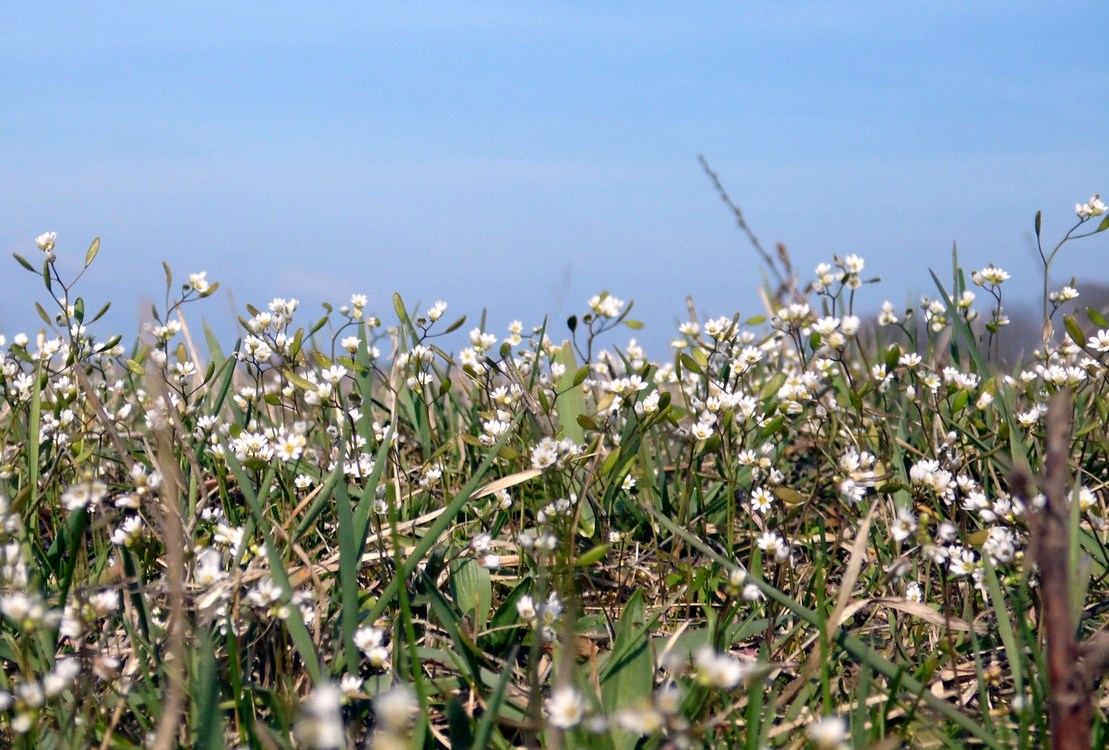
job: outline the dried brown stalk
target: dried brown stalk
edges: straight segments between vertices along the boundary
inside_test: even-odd
[[[1109,632],[1102,631],[1082,644],[1078,642],[1071,602],[1069,517],[1071,513],[1069,459],[1073,397],[1069,391],[1060,391],[1051,398],[1047,415],[1045,473],[1042,490],[1046,499],[1043,509],[1030,516],[1032,536],[1032,557],[1038,566],[1046,635],[1046,654],[1051,695],[1049,705],[1052,750],[1090,750],[1093,697],[1099,681],[1109,667]],[[1026,469],[1015,471],[1011,479],[1012,492],[1027,503],[1033,495],[1031,478]]]

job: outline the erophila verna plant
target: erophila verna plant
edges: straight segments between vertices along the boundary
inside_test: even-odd
[[[1105,626],[1109,585],[1106,515],[1109,323],[1098,309],[1067,316],[1083,284],[1050,290],[1048,271],[1064,244],[1109,228],[1105,204],[1096,195],[1076,208],[1077,223],[1044,258],[1043,332],[1023,364],[1004,369],[995,354],[1009,322],[1001,293],[1010,275],[996,265],[954,274],[916,307],[883,302],[876,318],[857,311],[881,303],[859,255],[832,258],[807,279],[792,272],[786,253],[756,315],[689,313],[664,357],[653,361],[636,341],[612,345],[616,330],[638,327],[625,300],[600,292],[570,322],[471,328],[467,346],[451,354],[439,342],[467,324],[441,300],[421,314],[396,297],[386,324],[362,294],[316,317],[288,296],[245,309],[233,344],[186,321],[218,287],[200,271],[178,286],[166,265],[166,296],[135,343],[97,331],[98,319],[56,260],[69,253],[51,232],[38,237],[39,258],[15,258],[45,284],[41,330],[0,337],[0,742],[21,748],[354,748],[451,747],[649,748],[1042,747],[1048,740],[1053,681],[1045,657],[1045,619],[1073,617],[1074,666],[1088,671],[1092,743],[1109,742],[1096,634]],[[1057,392],[1070,392],[1073,427],[1058,465],[1066,472],[1068,590],[1043,586],[1036,548],[1037,508],[1056,502],[1009,480],[1014,471],[1045,472],[1047,404]]]

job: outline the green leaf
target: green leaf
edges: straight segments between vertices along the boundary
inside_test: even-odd
[[[759,401],[764,401],[771,397],[776,395],[786,380],[786,375],[783,373],[779,373],[766,382],[760,391]]]
[[[314,391],[319,387],[300,375],[289,369],[281,371],[285,378],[301,389],[307,391]]]
[[[1086,314],[1088,318],[1092,323],[1100,328],[1109,328],[1109,321],[1097,310],[1091,307],[1086,307]]]
[[[1037,210],[1034,221],[1035,235],[1039,239],[1041,235],[1042,215],[1042,211]]]
[[[142,365],[137,362],[133,359],[127,359],[125,363],[129,371],[136,376],[141,377],[145,375],[145,370]]]
[[[112,337],[105,343],[99,346],[96,351],[98,353],[102,353],[115,347],[121,341],[122,337],[121,335],[116,335]]]
[[[764,441],[772,435],[778,432],[783,427],[785,420],[784,415],[778,415],[766,423],[760,430],[757,438],[760,442]]]
[[[294,335],[294,337],[290,346],[290,359],[295,362],[299,355],[302,347],[304,335],[304,328],[299,328]]]
[[[498,654],[511,643],[513,637],[511,627],[519,623],[519,615],[516,604],[522,597],[529,594],[532,584],[530,577],[525,577],[509,594],[497,609],[492,618],[489,632],[479,638],[479,648],[494,654]]]
[[[450,333],[456,330],[465,324],[466,316],[464,315],[454,322],[446,329],[445,329],[444,333]]]
[[[261,480],[256,491],[243,466],[239,463],[232,451],[223,443],[226,454],[226,462],[234,477],[250,511],[263,542],[271,576],[282,592],[282,603],[287,605],[288,617],[284,621],[284,627],[301,658],[305,669],[315,684],[319,684],[323,676],[323,665],[314,643],[298,607],[289,604],[294,591],[283,556],[276,544],[273,536],[268,530],[273,526],[265,509],[269,501],[268,495],[273,485],[274,470],[272,466]]]
[[[39,273],[27,260],[17,253],[12,253],[15,260],[27,270],[33,273]]]
[[[109,309],[111,305],[110,301],[103,305],[103,306],[95,315],[89,322],[90,324],[94,323],[100,319]]]
[[[224,727],[223,714],[219,707],[220,699],[219,672],[214,648],[207,630],[198,628],[194,637],[197,643],[196,665],[190,679],[190,693],[192,698],[194,737],[194,748],[205,750],[215,750],[224,747]]]
[[[100,238],[95,238],[92,242],[86,254],[84,264],[85,268],[89,267],[99,252],[100,244]]]
[[[557,395],[556,400],[563,436],[572,440],[579,445],[585,442],[584,429],[578,422],[578,417],[586,414],[585,399],[581,387],[573,382],[579,371],[573,350],[568,341],[565,341],[553,360],[564,366],[565,370],[556,383]]]
[[[1013,628],[1013,619],[1006,604],[1006,598],[1002,590],[994,567],[990,562],[988,554],[982,556],[982,565],[986,582],[986,590],[993,607],[1000,637],[1011,667],[1011,673],[1014,679],[1015,687],[1018,695],[1023,694],[1023,685],[1022,674],[1024,666],[1023,649],[1017,638],[1016,633]]]
[[[597,545],[580,556],[575,562],[577,567],[588,567],[595,564],[604,558],[609,548],[609,543]]]
[[[633,330],[641,330],[644,325],[641,321],[635,320],[623,320],[624,325]]]
[[[452,565],[450,584],[455,602],[463,614],[473,617],[474,632],[479,632],[485,628],[492,602],[492,585],[489,571],[473,558],[461,560]]]
[[[616,628],[616,636],[612,651],[602,671],[601,680],[601,691],[606,715],[613,717],[622,709],[642,707],[648,705],[653,691],[654,677],[654,665],[648,630],[645,626],[643,591],[637,589],[628,601]],[[612,734],[616,750],[633,750],[639,740],[639,736],[616,728]]]
[[[576,421],[582,428],[595,431],[599,429],[598,425],[593,419],[586,415],[582,414],[583,415],[578,415]]]
[[[448,724],[448,737],[451,748],[473,748],[473,736],[470,724],[470,718],[460,699],[456,695],[447,704],[446,709]]]
[[[53,320],[52,322],[49,315],[46,311],[40,304],[36,302],[34,306],[39,316],[48,326],[53,325]]]
[[[441,515],[429,526],[399,567],[370,610],[367,619],[373,621],[381,617],[397,597],[400,589],[437,541],[455,521],[455,517],[466,507],[491,468],[499,451],[507,442],[513,433],[511,428],[489,450],[477,468],[471,472],[466,482],[446,505]],[[379,459],[374,473],[379,476],[387,462]],[[391,443],[383,440],[379,453],[387,450]],[[517,426],[523,416],[517,415],[513,420],[512,428]],[[368,488],[376,481],[376,477],[371,477]]]
[[[1108,214],[1100,223],[1095,233],[1104,231],[1109,228],[1109,215]]]
[[[408,313],[400,293],[394,293],[393,298],[394,309],[398,319],[402,322],[407,322],[408,318]]]
[[[808,499],[808,495],[793,489],[788,488],[784,486],[776,486],[773,490],[774,495],[788,505],[798,505]]]
[[[888,370],[891,371],[897,367],[900,361],[900,347],[896,345],[890,345],[886,352],[884,362]]]
[[[698,375],[704,375],[704,371],[700,364],[691,356],[683,352],[679,354],[679,359],[685,369]]]
[[[1063,318],[1066,330],[1071,339],[1080,347],[1085,347],[1086,341],[1085,335],[1073,317],[1069,315],[1064,315]]]
[[[505,668],[501,671],[493,692],[486,705],[485,710],[475,729],[471,747],[476,748],[490,747],[494,722],[504,704],[508,684],[513,674],[513,670]],[[505,661],[509,664],[515,663],[518,647],[514,647]]]

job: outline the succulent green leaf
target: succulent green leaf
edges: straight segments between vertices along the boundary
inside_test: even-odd
[[[1064,315],[1063,317],[1066,330],[1071,339],[1080,347],[1084,347],[1086,343],[1086,338],[1084,333],[1073,317],[1069,315]]]
[[[27,270],[33,273],[39,273],[24,257],[17,253],[13,253],[13,256],[17,262]]]
[[[99,252],[100,246],[100,238],[95,238],[90,245],[86,253],[84,264],[85,268],[89,267]]]
[[[704,371],[700,364],[691,356],[683,352],[679,354],[679,359],[685,369],[698,375],[704,375]]]
[[[1091,307],[1086,307],[1086,313],[1087,317],[1092,323],[1100,328],[1109,328],[1109,320],[1097,310]]]

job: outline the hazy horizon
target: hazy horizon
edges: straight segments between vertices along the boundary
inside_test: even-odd
[[[389,320],[394,290],[425,307],[441,298],[474,323],[484,306],[497,336],[514,317],[531,327],[547,315],[557,325],[602,289],[635,302],[646,330],[621,336],[665,343],[691,294],[705,315],[756,314],[762,269],[696,161],[704,153],[766,247],[784,241],[803,276],[835,254],[859,253],[883,284],[860,292],[861,310],[935,294],[928,270],[949,279],[953,241],[967,269],[993,262],[1013,273],[1006,297],[1038,301],[1040,277],[1032,239],[1033,215],[1043,209],[1045,241],[1055,241],[1074,221],[1073,205],[1109,187],[1109,88],[1103,66],[1108,27],[1103,5],[1092,3],[775,4],[770,2],[650,6],[616,3],[466,3],[302,6],[290,3],[88,6],[73,2],[11,8],[0,35],[6,94],[0,155],[0,245],[9,253],[0,281],[0,333],[41,327],[32,305],[46,290],[9,257],[15,251],[37,264],[36,234],[56,230],[63,269],[76,270],[92,237],[102,238],[101,256],[78,288],[91,309],[114,302],[99,335],[136,333],[142,301],[161,299],[164,259],[180,279],[203,269],[222,291],[189,311],[231,338],[235,320],[223,290],[232,290],[239,311],[278,296],[300,298],[305,322],[319,316],[321,299],[342,305],[352,292],[368,294],[370,310]],[[1063,251],[1053,282],[1109,280],[1096,256],[1107,248],[1104,234]]]

